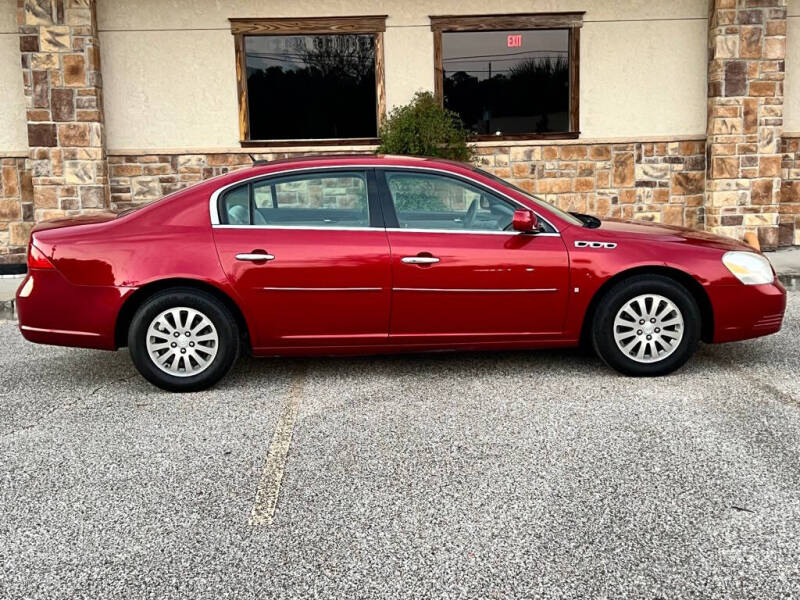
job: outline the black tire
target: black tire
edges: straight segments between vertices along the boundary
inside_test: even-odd
[[[656,275],[637,275],[619,282],[605,293],[596,308],[591,328],[592,343],[596,352],[607,365],[624,374],[632,376],[659,376],[668,374],[683,366],[696,350],[700,338],[701,328],[701,314],[696,302],[687,289],[677,282],[667,277]],[[683,319],[683,337],[671,354],[656,362],[642,363],[630,357],[619,348],[614,336],[614,323],[618,312],[629,301],[643,294],[656,294],[671,300],[680,312]],[[625,345],[625,340],[620,342]]]
[[[158,292],[143,302],[134,315],[128,331],[128,348],[134,364],[142,375],[151,383],[165,390],[175,392],[192,392],[209,388],[227,374],[237,360],[240,349],[240,336],[236,321],[228,308],[218,299],[204,291],[186,287],[177,287]],[[195,309],[210,320],[216,330],[218,341],[217,352],[207,367],[195,375],[181,376],[172,375],[159,368],[149,354],[146,344],[147,331],[152,321],[166,309],[184,307]]]

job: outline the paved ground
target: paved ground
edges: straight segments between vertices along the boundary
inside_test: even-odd
[[[779,336],[724,346],[706,346],[680,374],[657,380],[619,378],[592,358],[573,352],[535,352],[340,359],[243,361],[216,392],[179,396],[158,392],[135,374],[126,352],[108,353],[32,346],[23,342],[10,322],[0,326],[0,598],[297,598],[374,598],[669,597],[772,598],[800,596],[800,293],[792,293],[787,324]],[[300,403],[273,524],[252,527],[249,521],[269,442],[292,397]]]
[[[15,298],[16,292],[24,279],[24,275],[15,276],[3,275],[0,278],[0,320],[12,319],[16,319],[15,302]]]
[[[24,275],[5,275],[0,277],[0,300],[8,300],[13,299],[16,292],[24,277]]]

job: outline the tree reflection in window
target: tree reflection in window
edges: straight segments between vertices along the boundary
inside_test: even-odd
[[[345,138],[371,138],[377,136],[377,95],[375,67],[375,40],[373,35],[355,34],[330,34],[298,36],[245,36],[245,43],[250,140],[269,140]]]
[[[569,85],[569,30],[525,30],[521,35],[521,46],[510,47],[509,36],[516,33],[507,31],[467,32],[445,32],[442,37],[444,106],[460,114],[466,127],[475,134],[513,134],[563,132],[569,131],[570,90]]]

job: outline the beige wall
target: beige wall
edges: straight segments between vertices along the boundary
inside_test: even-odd
[[[619,21],[587,23],[582,30],[580,73],[581,84],[580,115],[582,136],[599,137],[704,134],[706,129],[707,67],[707,20],[668,20],[631,22]]]
[[[786,49],[784,101],[784,131],[788,133],[800,133],[800,0],[788,0],[787,7],[787,42]]]
[[[19,40],[17,31],[16,0],[0,0],[0,155],[27,150],[26,116],[20,63]]]
[[[405,103],[417,89],[433,89],[432,37],[428,18],[433,6],[428,0],[296,0],[290,3],[280,0],[142,0],[135,2],[99,1],[98,15],[104,75],[108,146],[111,150],[138,148],[234,147],[238,145],[237,104],[232,40],[227,17],[327,16],[389,14],[385,37],[387,106]],[[583,138],[665,135],[696,135],[705,133],[707,0],[620,0],[495,0],[489,9],[483,0],[436,0],[434,14],[464,14],[565,11],[586,11],[581,41],[581,126]]]
[[[167,32],[108,32],[100,34],[101,66],[103,73],[107,144],[108,149],[141,148],[148,149],[194,147],[212,148],[238,145],[238,104],[232,36],[229,31],[203,31],[178,30]]]

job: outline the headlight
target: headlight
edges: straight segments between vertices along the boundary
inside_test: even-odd
[[[771,266],[767,259],[755,253],[739,251],[731,251],[723,255],[722,262],[732,274],[744,284],[748,285],[769,284],[774,281],[774,274]]]

